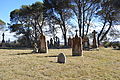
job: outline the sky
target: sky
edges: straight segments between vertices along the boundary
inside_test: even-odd
[[[0,3],[0,19],[2,20],[6,23],[10,23],[10,17],[9,16],[11,11],[15,10],[13,9],[18,9],[23,5],[29,5],[36,2],[37,1],[43,1],[41,0],[1,0]],[[9,33],[9,31],[5,32],[4,30],[5,34],[5,38],[6,40],[10,39],[12,41],[16,39],[16,38],[13,37],[14,33]],[[4,31],[0,31],[0,43],[2,39],[2,36],[1,36],[3,32]]]
[[[29,5],[36,2],[37,1],[43,1],[41,0],[1,0],[0,5],[0,19],[4,21],[6,23],[10,23],[10,17],[9,16],[11,11],[15,10],[13,9],[18,9],[23,5]],[[10,39],[10,41],[13,41],[17,39],[18,38],[16,38],[12,35],[16,35],[13,33],[8,32],[10,31],[6,31],[2,30],[1,32],[0,30],[0,43],[2,40],[2,35],[4,31],[5,35],[5,39],[6,41]],[[93,30],[93,29],[92,28],[92,30]]]

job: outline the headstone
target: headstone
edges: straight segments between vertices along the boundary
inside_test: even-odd
[[[51,37],[50,42],[50,48],[53,47],[53,39]]]
[[[76,34],[74,38],[73,39],[73,43],[72,52],[72,56],[82,56],[83,54],[83,53],[82,50],[83,52],[82,47],[82,39],[83,38],[79,37],[78,38],[77,31],[76,29]]]
[[[4,32],[2,35],[2,47],[6,47],[4,38],[5,36]]]
[[[83,49],[85,50],[89,50],[89,39],[86,35],[84,38],[83,36]]]
[[[48,49],[46,39],[44,35],[42,33],[40,36],[40,43],[38,51],[40,53],[47,53],[48,51]]]
[[[97,48],[96,34],[97,32],[95,30],[91,33],[93,33],[93,43],[92,48]]]
[[[73,45],[73,41],[71,37],[69,37],[68,40],[68,47],[71,47],[71,49]]]
[[[56,35],[54,43],[54,47],[59,48],[60,44],[60,41],[58,37]]]
[[[60,53],[58,56],[57,62],[60,63],[66,63],[66,57],[64,53]]]
[[[50,48],[50,43],[48,39],[47,42],[47,47]]]

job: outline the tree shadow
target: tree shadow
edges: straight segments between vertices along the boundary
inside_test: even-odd
[[[58,57],[58,55],[51,55],[49,56],[44,56],[47,57]],[[70,55],[66,55],[66,57],[75,57],[71,55]]]
[[[15,54],[8,54],[11,55],[24,55],[35,54],[33,53],[19,53]]]
[[[51,63],[63,64],[66,64],[64,63],[60,63],[56,61],[48,61]]]
[[[2,48],[4,47],[0,47],[0,49],[4,49],[13,50],[11,49],[20,50],[32,50],[32,48],[21,47],[17,47],[13,48],[8,47]]]
[[[51,55],[49,56],[44,56],[47,57],[58,57],[58,55]]]

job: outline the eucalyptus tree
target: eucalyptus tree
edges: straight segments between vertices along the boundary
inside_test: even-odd
[[[44,4],[47,9],[48,15],[52,17],[50,18],[52,18],[56,21],[54,22],[59,25],[63,35],[64,40],[64,44],[66,47],[67,43],[67,27],[68,21],[71,17],[72,15],[71,8],[70,10],[71,5],[70,2],[72,1],[68,0],[43,0]]]
[[[113,0],[113,6],[120,9],[120,1],[118,0]]]
[[[72,3],[74,6],[72,9],[77,19],[79,30],[79,36],[83,37],[88,34],[88,29],[89,31],[90,24],[94,16],[96,11],[99,9],[99,5],[98,5],[100,1],[101,0],[72,0]],[[86,29],[86,34],[85,32]]]
[[[36,45],[37,43],[36,47],[38,47],[38,42],[39,34],[42,33],[43,33],[43,27],[45,18],[44,9],[43,3],[39,2],[35,2],[37,3],[33,3],[32,5],[24,5],[19,9],[17,9],[11,12],[10,15],[10,19],[12,24],[13,25],[9,27],[13,30],[15,30],[15,32],[22,32],[20,33],[24,34],[23,30],[24,31],[29,35],[30,35],[31,39],[33,40]],[[26,31],[27,29],[27,33]],[[18,27],[15,27],[16,26]],[[16,29],[17,28],[19,29]]]
[[[0,25],[5,25],[5,22],[0,19]]]
[[[7,24],[2,20],[0,18],[0,29],[3,29],[5,27],[3,26]]]
[[[119,16],[120,10],[119,9],[114,7],[113,4],[114,1],[112,0],[105,0],[100,2],[102,3],[100,4],[101,6],[100,12],[99,10],[98,13],[96,14],[98,14],[100,18],[103,23],[103,26],[98,35],[97,39],[98,41],[98,46],[100,43],[105,37],[113,26],[117,24],[115,23],[117,23],[119,22],[119,18],[118,18],[120,15]],[[108,27],[107,29],[105,28]]]

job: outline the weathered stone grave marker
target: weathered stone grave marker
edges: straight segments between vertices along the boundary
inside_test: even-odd
[[[2,37],[2,47],[6,47],[5,42],[5,38],[4,40],[5,34],[3,32]]]
[[[48,49],[46,39],[44,35],[42,33],[40,36],[40,43],[38,51],[40,53],[47,53],[48,51]]]
[[[64,53],[60,53],[58,56],[57,62],[60,63],[66,63],[66,57]]]
[[[54,39],[50,38],[50,48],[54,47],[53,46],[53,40]]]
[[[73,45],[73,41],[71,37],[69,37],[68,40],[68,47],[71,47],[71,49]]]
[[[96,34],[97,32],[95,30],[91,33],[93,33],[93,43],[92,48],[97,48]]]
[[[59,48],[60,46],[60,41],[58,37],[56,35],[54,42],[54,47]]]
[[[83,38],[83,49],[85,50],[89,50],[89,44],[90,46],[89,42],[89,38],[86,36],[84,37]]]
[[[76,34],[74,38],[73,39],[73,43],[72,52],[72,56],[82,56],[83,54],[83,53],[82,50],[83,52],[82,47],[82,39],[83,38],[79,37],[78,38],[77,31],[76,29]]]

